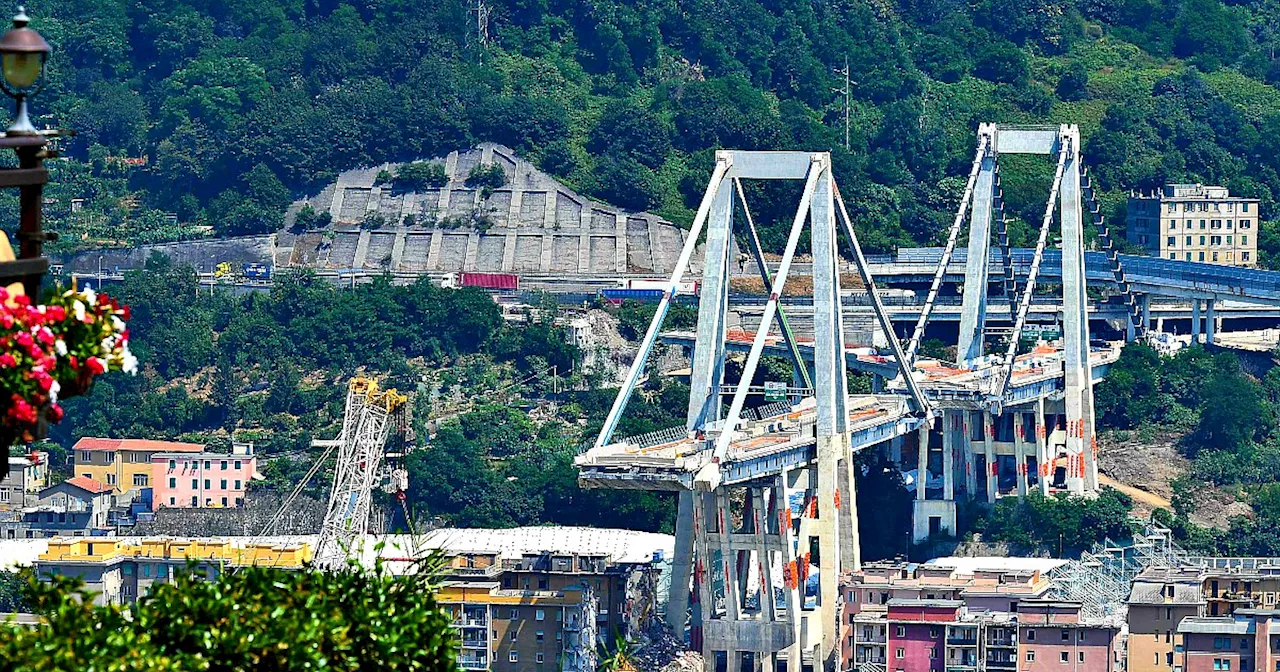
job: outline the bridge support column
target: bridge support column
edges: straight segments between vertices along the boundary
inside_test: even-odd
[[[1137,334],[1137,330],[1132,320],[1126,317],[1125,322],[1125,342],[1128,343],[1135,341]]]
[[[971,498],[976,496],[977,490],[977,479],[976,456],[972,443],[972,414],[968,411],[962,411],[958,413],[961,419],[959,431],[960,435],[956,444],[959,450],[959,457],[963,464],[965,479],[965,495]]]
[[[1151,294],[1142,294],[1140,299],[1141,303],[1141,326],[1144,333],[1150,330],[1151,326],[1151,317],[1150,313],[1151,305]]]
[[[1025,497],[1028,492],[1028,468],[1025,436],[1026,422],[1026,414],[1021,412],[1013,412],[1016,472],[1017,478],[1017,493],[1019,498]]]
[[[1197,344],[1200,342],[1201,318],[1201,300],[1195,297],[1192,301],[1191,334],[1191,344]]]
[[[942,454],[943,486],[943,500],[954,501],[955,497],[954,488],[954,460],[957,450],[957,427],[964,427],[960,417],[961,411],[944,411],[943,449]]]
[[[1206,300],[1206,345],[1214,345],[1215,341],[1216,327],[1215,300],[1211,297]]]
[[[998,464],[995,457],[993,442],[994,438],[994,426],[992,414],[987,411],[982,411],[984,452],[984,468],[985,474],[986,496],[988,503],[994,504],[998,494]]]
[[[917,433],[918,438],[917,473],[915,488],[916,501],[924,501],[926,497],[928,470],[929,440],[929,428],[927,423],[921,425]]]
[[[671,581],[669,591],[667,613],[667,624],[672,633],[679,641],[684,642],[693,559],[694,527],[694,493],[690,491],[682,491],[678,494],[676,529]]]
[[[1042,396],[1037,401],[1035,424],[1036,436],[1036,446],[1038,477],[1038,485],[1041,493],[1047,497],[1050,493],[1050,487],[1053,476],[1053,469],[1052,458],[1049,454],[1047,446],[1048,428],[1046,424],[1044,400]]]

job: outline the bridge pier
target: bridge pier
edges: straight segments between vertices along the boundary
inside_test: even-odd
[[[1201,300],[1195,297],[1192,301],[1191,336],[1191,344],[1197,344],[1200,342],[1201,318]]]
[[[1215,341],[1216,327],[1215,302],[1212,297],[1205,300],[1206,306],[1206,345],[1214,345]]]

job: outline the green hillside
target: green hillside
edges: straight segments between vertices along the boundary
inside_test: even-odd
[[[1263,200],[1263,214],[1270,217],[1280,185],[1280,66],[1280,4],[1270,0],[1225,5],[1215,0],[975,0],[676,1],[458,0],[260,0],[174,0],[134,3],[117,0],[38,1],[30,6],[36,25],[55,46],[47,88],[34,105],[44,122],[78,129],[55,189],[54,224],[72,234],[62,244],[86,245],[102,239],[133,242],[185,235],[202,223],[225,235],[269,231],[279,227],[284,205],[350,166],[437,155],[487,139],[511,145],[578,189],[628,208],[653,210],[686,223],[705,183],[715,147],[830,150],[870,250],[885,251],[900,243],[935,243],[963,186],[978,121],[1081,124],[1087,157],[1114,208],[1125,191],[1172,181],[1211,181]],[[1011,207],[1026,220],[1038,222],[1048,167],[1010,161],[1003,174]],[[782,191],[750,194],[757,217],[772,222],[794,197]],[[847,61],[852,82],[849,151],[844,149],[843,67]],[[1264,229],[1264,262],[1280,251],[1280,239],[1269,222]],[[120,157],[148,157],[145,168],[123,168]],[[88,198],[85,210],[71,215],[70,198]],[[167,224],[160,211],[177,211],[179,224]],[[1026,225],[1014,227],[1015,243],[1028,237]],[[765,244],[780,245],[775,229]]]

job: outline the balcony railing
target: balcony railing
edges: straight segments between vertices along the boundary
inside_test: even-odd
[[[459,658],[459,667],[464,670],[488,670],[488,663],[487,658],[481,657],[470,658],[466,657]]]
[[[957,646],[977,646],[977,640],[976,635],[972,636],[949,636],[947,639],[947,644]]]

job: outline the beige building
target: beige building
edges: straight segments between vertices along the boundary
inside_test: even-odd
[[[1131,194],[1128,200],[1127,229],[1129,242],[1145,248],[1148,254],[1165,259],[1242,266],[1257,265],[1257,241],[1259,230],[1258,199],[1231,196],[1227,188],[1197,184],[1170,184],[1151,194]]]
[[[501,588],[498,582],[447,581],[440,587],[437,597],[440,604],[451,613],[461,648],[458,665],[462,670],[511,671],[536,670],[574,672],[592,672],[596,669],[597,603],[590,587],[586,585],[562,590],[514,590]]]
[[[1201,575],[1198,570],[1150,569],[1141,574],[1133,583],[1128,603],[1128,619],[1127,672],[1183,672],[1180,656],[1183,645],[1183,636],[1178,629],[1184,618],[1205,615],[1205,601],[1201,594]]]

